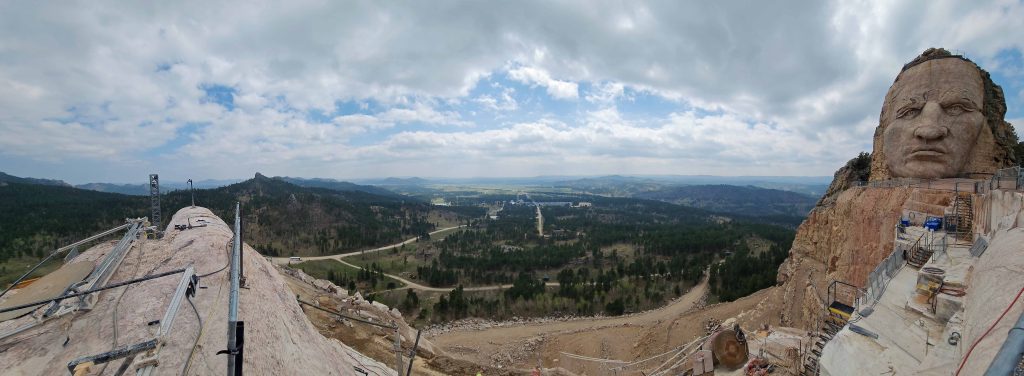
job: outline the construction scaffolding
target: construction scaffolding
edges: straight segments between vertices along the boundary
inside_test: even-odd
[[[151,222],[154,227],[157,238],[161,237],[162,230],[159,184],[159,178],[157,174],[150,174],[149,177],[150,194],[151,214]]]
[[[121,230],[128,227],[127,232],[117,244],[91,273],[82,280],[70,284],[56,297],[39,302],[23,304],[13,307],[5,307],[0,313],[15,311],[21,311],[18,316],[35,311],[37,305],[51,304],[32,321],[20,326],[0,333],[0,340],[12,336],[39,325],[49,320],[82,310],[90,310],[95,304],[97,299],[94,293],[123,284],[108,285],[108,280],[115,270],[119,267],[125,256],[136,240],[145,219],[131,219],[125,224],[56,250],[42,262],[33,267],[33,271],[56,254]],[[28,276],[32,270],[22,276],[18,281]],[[73,301],[68,300],[73,297],[80,298]]]
[[[113,228],[94,235],[87,238],[59,248],[50,253],[49,255],[12,283],[0,293],[0,297],[2,297],[41,266],[58,254],[62,253],[70,249],[74,253],[77,247],[102,238],[132,226],[136,222],[141,220],[139,219],[127,220],[125,224]],[[64,261],[68,261],[75,257],[69,257]]]
[[[135,283],[172,274],[182,273],[182,276],[164,314],[154,338],[131,345],[120,347],[104,353],[77,358],[68,363],[67,368],[73,375],[88,374],[91,367],[120,359],[126,359],[120,368],[122,372],[134,364],[136,365],[135,372],[136,376],[149,376],[155,371],[159,363],[159,352],[167,337],[171,333],[176,316],[182,301],[187,296],[194,296],[198,282],[193,266],[187,268],[144,278],[130,282]],[[134,359],[141,354],[142,358],[137,361]]]

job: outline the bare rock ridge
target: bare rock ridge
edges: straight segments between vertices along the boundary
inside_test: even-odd
[[[202,326],[187,301],[182,301],[172,331],[165,338],[156,357],[158,364],[155,374],[220,374],[225,371],[226,358],[216,353],[226,347],[229,274],[224,267],[228,261],[232,229],[206,208],[195,207],[179,210],[166,226],[204,222],[208,225],[181,231],[168,231],[164,239],[137,239],[109,280],[113,283],[190,266],[201,276],[193,302],[202,320]],[[278,269],[248,246],[243,246],[243,266],[248,285],[239,294],[239,319],[245,322],[244,369],[246,374],[263,375],[305,374],[314,375],[352,375],[356,366],[372,375],[395,375],[390,367],[363,355],[339,341],[323,337],[307,318]],[[139,343],[153,338],[155,330],[149,323],[163,317],[181,276],[174,275],[100,292],[95,307],[91,310],[74,312],[59,318],[43,321],[39,325],[0,340],[0,361],[5,375],[68,375],[67,363],[77,358],[102,353],[117,347]],[[90,248],[63,268],[80,263],[98,264],[114,245],[111,240]],[[0,323],[0,333],[34,322],[42,309],[30,314]],[[88,375],[113,375],[123,361],[118,361],[92,367]],[[192,362],[186,371],[185,364],[189,358]]]

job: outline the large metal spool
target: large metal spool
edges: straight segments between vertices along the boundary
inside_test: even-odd
[[[741,367],[747,362],[749,353],[746,341],[741,333],[737,337],[737,331],[730,329],[724,329],[712,335],[704,347],[710,349],[713,354],[715,363],[730,369],[735,369]]]

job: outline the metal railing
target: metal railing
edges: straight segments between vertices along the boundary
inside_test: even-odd
[[[1005,341],[1001,346],[995,357],[989,365],[985,375],[1002,375],[1019,374],[1022,367],[1024,350],[1024,313],[1022,313],[1010,330]],[[1020,166],[997,171],[989,181],[987,189],[1020,190],[1024,187],[1024,175]],[[983,245],[976,250],[979,256],[987,247],[987,240]],[[976,249],[971,249],[973,255]]]
[[[890,281],[895,277],[899,270],[906,262],[903,252],[895,247],[894,251],[887,257],[869,274],[864,296],[866,301],[877,302],[884,293],[885,289]]]
[[[1024,190],[1024,175],[1021,167],[1011,167],[998,170],[991,174],[973,173],[951,178],[935,179],[901,178],[871,181],[854,181],[853,186],[860,187],[883,188],[910,187],[946,190],[960,192],[983,193],[994,189],[1011,190]],[[976,176],[989,176],[986,178],[980,178]],[[957,179],[962,179],[968,181],[954,181]],[[952,188],[949,187],[949,182],[953,184]]]
[[[1010,168],[1002,169],[997,171],[993,175],[987,182],[986,187],[989,190],[1001,189],[1004,190],[1020,190],[1024,189],[1024,176],[1021,167],[1012,167]]]

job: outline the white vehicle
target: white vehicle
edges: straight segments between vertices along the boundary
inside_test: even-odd
[[[301,258],[296,256],[293,256],[289,258],[289,262],[298,262],[302,261]]]

